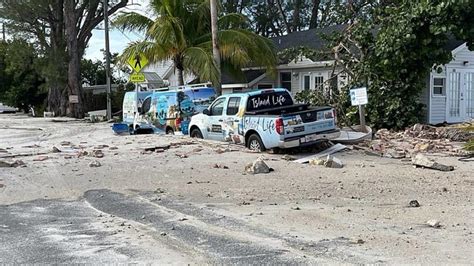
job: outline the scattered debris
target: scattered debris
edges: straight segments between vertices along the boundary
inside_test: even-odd
[[[196,153],[200,152],[204,149],[200,148],[196,148],[192,150],[194,151],[192,152]]]
[[[34,157],[33,161],[44,161],[50,158],[47,156],[40,156],[35,158]]]
[[[80,150],[77,155],[78,158],[80,158],[88,155],[89,153],[88,152],[84,150]]]
[[[13,167],[26,166],[24,162],[20,160],[10,161],[6,161],[0,160],[0,168],[3,167]]]
[[[52,147],[52,152],[55,153],[59,153],[62,151],[60,149],[55,146]]]
[[[92,153],[93,157],[99,158],[103,158],[104,156],[104,152],[103,154],[102,150],[93,150],[93,151]]]
[[[221,164],[217,164],[217,163],[213,165],[213,168],[225,169],[229,169],[229,167]]]
[[[155,193],[161,194],[165,193],[165,190],[161,188],[157,188],[154,192]]]
[[[316,154],[306,157],[296,160],[293,162],[302,163],[306,163],[310,161],[312,159],[317,159],[325,156],[330,155],[348,148],[347,146],[340,144],[336,144]]]
[[[327,155],[326,159],[317,158],[313,159],[312,158],[309,162],[310,165],[324,165],[325,167],[332,168],[343,168],[343,164],[341,160],[331,155]]]
[[[414,166],[428,168],[441,171],[453,171],[455,167],[441,164],[423,155],[423,154],[420,153],[411,159]]]
[[[441,226],[439,221],[434,219],[427,221],[426,224],[431,227],[436,228],[440,228]]]
[[[284,155],[280,158],[287,161],[292,161],[296,160],[296,158],[287,154]]]
[[[158,149],[165,150],[170,149],[171,145],[171,144],[169,145],[157,146],[145,148],[144,151],[149,151],[154,152]]]
[[[92,161],[89,163],[89,167],[100,167],[101,165],[102,164],[98,161]]]
[[[255,174],[268,173],[270,172],[270,168],[268,166],[264,161],[262,158],[258,158],[257,160],[252,163],[250,163],[245,167],[245,171],[246,173]]]
[[[409,207],[415,207],[413,208],[420,207],[420,205],[418,201],[416,200],[411,200],[409,203]]]
[[[292,210],[301,210],[301,208],[297,206],[295,207],[291,207]]]
[[[110,146],[105,144],[101,144],[96,146],[93,148],[98,150],[102,149],[107,148]]]
[[[71,144],[71,142],[69,141],[63,141],[59,144],[62,146],[70,146]]]
[[[116,150],[119,148],[115,146],[111,146],[113,147],[109,147],[109,150]]]
[[[184,154],[180,154],[176,153],[175,155],[180,158],[182,159],[187,158],[188,158],[188,155]]]
[[[354,238],[349,241],[353,244],[363,244],[366,242],[362,239],[358,238]]]
[[[383,153],[383,157],[391,158],[396,159],[402,159],[406,157],[406,155],[405,151],[401,150],[402,151],[398,150],[392,149],[388,149]]]

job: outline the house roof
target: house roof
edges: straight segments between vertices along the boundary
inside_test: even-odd
[[[282,36],[275,37],[271,38],[275,45],[278,51],[293,47],[305,46],[306,47],[319,50],[325,48],[327,44],[327,41],[320,37],[323,35],[329,35],[335,32],[340,32],[344,30],[348,25],[336,25],[323,28],[318,28],[295,32]]]
[[[249,83],[256,79],[265,73],[265,71],[263,70],[245,70],[244,72],[243,70],[243,75],[239,77],[235,77],[225,72],[222,73],[222,84],[228,84],[245,83]]]
[[[274,43],[278,51],[293,47],[298,47],[303,46],[314,49],[319,50],[325,49],[328,43],[322,36],[326,35],[330,35],[336,32],[341,32],[348,26],[345,24],[341,25],[336,25],[323,28],[319,28],[311,29],[303,31],[293,32],[286,35],[270,38]],[[464,43],[465,41],[455,39],[455,36],[450,36],[444,48],[449,51],[452,51]],[[373,35],[377,33],[378,29],[374,29]]]

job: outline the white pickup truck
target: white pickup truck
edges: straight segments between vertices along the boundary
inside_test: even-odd
[[[189,126],[190,137],[226,141],[243,144],[251,150],[260,151],[275,148],[287,148],[310,145],[322,140],[338,138],[341,132],[336,128],[335,110],[330,107],[310,107],[306,104],[295,104],[289,92],[285,89],[268,89],[256,91],[223,95],[219,97],[203,112],[192,117]]]

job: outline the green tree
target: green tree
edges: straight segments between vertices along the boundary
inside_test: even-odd
[[[150,2],[151,10],[156,19],[152,19],[137,13],[125,13],[117,17],[114,21],[114,25],[123,29],[145,31],[146,40],[132,43],[126,48],[123,54],[123,58],[128,58],[137,52],[143,52],[152,63],[167,60],[172,60],[177,71],[179,83],[184,85],[183,71],[195,74],[202,80],[207,80],[215,83],[218,79],[218,72],[213,60],[212,51],[209,2],[205,0],[165,1],[155,0]],[[236,74],[241,73],[241,68],[250,66],[254,64],[266,67],[268,70],[272,70],[276,63],[275,51],[271,41],[241,27],[246,20],[242,15],[233,13],[220,16],[218,23],[219,29],[218,36],[223,70]]]
[[[421,121],[423,107],[419,100],[420,93],[426,86],[426,80],[433,66],[448,63],[451,59],[451,51],[445,49],[448,40],[454,37],[460,40],[466,41],[469,47],[474,48],[474,0],[405,0],[399,1],[383,0],[377,1],[365,0],[363,1],[344,1],[333,9],[337,14],[337,23],[346,25],[343,31],[326,37],[330,43],[329,47],[336,65],[344,70],[344,75],[348,75],[350,83],[341,93],[345,94],[350,87],[367,86],[370,100],[367,106],[367,117],[370,124],[377,128],[402,128]],[[318,94],[304,96],[314,100],[328,99],[339,99],[337,95],[330,94],[320,98]],[[345,108],[345,114],[354,114],[354,109],[347,106],[348,97],[337,103]],[[333,89],[336,94],[339,92]]]
[[[29,106],[41,108],[47,95],[47,90],[43,90],[43,86],[45,81],[37,70],[36,64],[38,59],[38,56],[33,46],[24,40],[18,39],[7,42],[0,42],[0,100],[5,103],[22,109],[29,112]]]
[[[43,53],[45,59],[41,65],[44,74],[50,86],[48,100],[49,107],[58,115],[68,115],[79,118],[84,116],[81,81],[81,74],[80,63],[92,34],[92,30],[104,19],[104,6],[102,0],[73,1],[69,0],[24,0],[20,1],[0,0],[0,17],[5,19],[11,32],[15,34],[20,34],[32,37],[32,41],[36,43]],[[109,5],[108,14],[111,15],[127,4],[128,0],[119,0]],[[79,95],[79,104],[69,103],[67,99],[69,95]]]

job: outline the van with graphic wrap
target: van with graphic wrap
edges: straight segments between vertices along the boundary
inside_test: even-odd
[[[322,140],[329,140],[339,137],[340,132],[336,127],[336,121],[335,110],[330,107],[311,107],[307,104],[296,104],[287,89],[267,89],[244,93],[228,94],[219,97],[206,109],[201,113],[193,116],[189,125],[189,135],[193,137],[231,142],[243,144],[251,150],[260,151],[275,148],[287,148],[310,145]]]
[[[147,121],[153,125],[158,130],[166,132],[168,134],[173,134],[176,132],[181,132],[184,134],[188,134],[188,126],[191,116],[202,111],[207,108],[216,97],[216,93],[213,88],[205,86],[186,86],[185,88],[166,91],[155,91],[144,100],[143,111]]]

